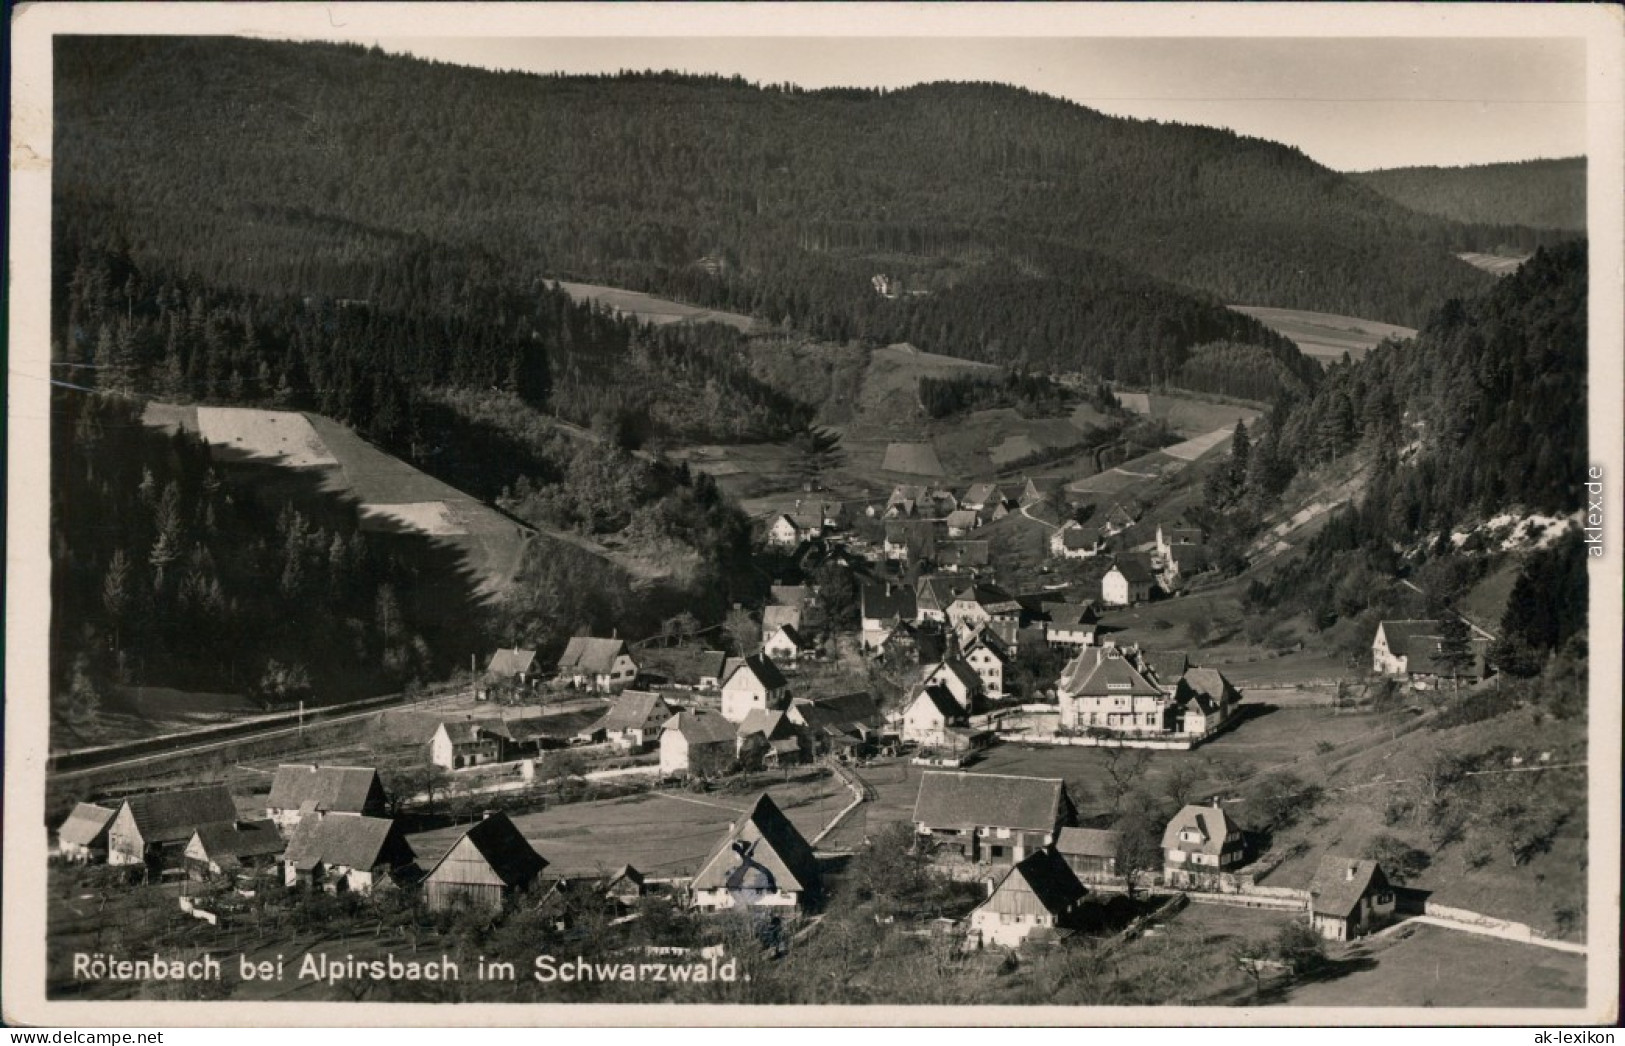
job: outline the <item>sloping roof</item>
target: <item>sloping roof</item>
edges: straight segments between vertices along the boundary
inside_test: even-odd
[[[1067,603],[1058,603],[1044,602],[1041,609],[1048,618],[1050,623],[1061,628],[1073,629],[1093,627],[1095,616],[1090,606]]]
[[[764,633],[770,633],[779,627],[787,625],[797,627],[801,625],[802,609],[799,605],[794,606],[769,605],[763,608],[762,624]]]
[[[663,724],[672,714],[672,709],[660,695],[652,692],[627,690],[619,695],[609,710],[597,725],[607,730],[623,730],[646,729]]]
[[[770,587],[770,600],[772,605],[801,607],[805,605],[811,594],[808,586],[792,586],[775,584]]]
[[[175,791],[150,793],[129,797],[126,802],[143,839],[149,843],[188,840],[200,824],[236,820],[237,813],[234,801],[225,785],[212,785]]]
[[[1205,540],[1205,535],[1200,527],[1184,526],[1159,526],[1159,530],[1165,543],[1170,544],[1186,543],[1200,546]]]
[[[1386,879],[1376,861],[1328,854],[1323,857],[1309,886],[1313,912],[1347,919],[1364,895],[1371,889],[1381,890],[1387,886]]]
[[[118,810],[87,803],[78,803],[58,830],[59,843],[83,846],[89,846],[104,836]]]
[[[862,615],[866,619],[886,621],[894,620],[912,620],[917,614],[916,596],[913,589],[905,585],[879,584],[864,584],[861,589]]]
[[[1113,568],[1132,584],[1142,584],[1149,585],[1154,583],[1155,576],[1149,565],[1148,561],[1138,555],[1125,553],[1116,557],[1113,564]]]
[[[1143,662],[1158,682],[1167,687],[1173,686],[1179,678],[1185,674],[1189,665],[1189,658],[1185,651],[1166,651],[1147,651],[1141,654]]]
[[[1101,539],[1099,531],[1086,529],[1075,523],[1068,523],[1060,533],[1063,546],[1068,549],[1091,549],[1096,547]]]
[[[981,689],[981,677],[964,661],[958,657],[948,657],[934,665],[928,666],[922,671],[922,681],[929,680],[945,669],[959,681],[969,692]]]
[[[946,523],[949,527],[969,529],[977,525],[979,518],[978,514],[974,511],[966,509],[957,509],[946,515]]]
[[[1189,689],[1192,698],[1204,712],[1211,713],[1220,707],[1226,694],[1234,689],[1218,669],[1210,668],[1191,668],[1184,673],[1183,681]]]
[[[940,548],[938,557],[941,564],[966,567],[977,567],[986,566],[991,562],[990,542],[981,538],[945,542]]]
[[[976,505],[982,505],[993,502],[1006,500],[1004,493],[998,484],[992,483],[977,483],[970,486],[961,502]]]
[[[1065,827],[1061,829],[1055,844],[1056,850],[1063,855],[1105,858],[1115,858],[1118,852],[1119,832],[1098,829]]]
[[[1387,639],[1389,649],[1394,655],[1407,657],[1406,671],[1416,674],[1449,675],[1450,669],[1439,657],[1442,628],[1439,619],[1427,620],[1396,620],[1379,622],[1379,627]],[[1473,634],[1473,627],[1468,623],[1470,646],[1476,661],[1487,649],[1488,641]]]
[[[768,638],[771,639],[782,633],[797,650],[802,650],[810,645],[794,625],[783,624]]]
[[[212,823],[198,826],[196,834],[210,860],[264,856],[280,853],[285,849],[285,843],[272,820],[255,820]]]
[[[736,725],[717,713],[695,710],[685,710],[669,718],[663,726],[663,731],[676,731],[690,744],[733,743],[736,736]]]
[[[1053,850],[1046,848],[1036,851],[1014,866],[994,890],[994,895],[1007,884],[1016,879],[1024,881],[1038,902],[1052,915],[1060,915],[1068,911],[1085,896],[1087,890],[1061,856]]]
[[[312,868],[317,863],[361,869],[371,869],[389,856],[385,852],[392,834],[397,834],[394,821],[390,819],[347,814],[332,814],[321,819],[303,819],[289,838],[283,860],[302,869]],[[395,843],[410,854],[410,848],[401,837]]]
[[[772,876],[772,887],[782,891],[815,891],[822,881],[819,865],[810,845],[767,794],[763,792],[752,805],[748,813],[736,822],[693,880],[692,887],[697,890],[737,887],[735,872],[740,862],[733,843],[756,844],[749,851],[749,860]]]
[[[935,828],[999,827],[1047,832],[1054,829],[1070,806],[1062,779],[960,772],[927,771],[922,776],[913,815],[913,821]]]
[[[731,665],[722,681],[724,687],[739,671],[748,671],[758,679],[767,690],[783,689],[788,686],[788,682],[771,658],[761,652],[739,659],[730,659]]]
[[[750,709],[736,727],[736,735],[740,737],[748,737],[754,734],[761,734],[768,742],[796,736],[795,726],[783,711],[771,711],[763,709]]]
[[[309,764],[282,764],[276,771],[266,805],[270,809],[296,809],[311,801],[315,809],[326,812],[360,813],[364,809],[368,796],[377,780],[376,770],[370,767],[320,766]]]
[[[720,678],[727,658],[723,651],[698,649],[687,646],[667,648],[650,647],[640,650],[638,656],[640,668],[653,675],[659,675],[675,683],[686,685],[697,685],[702,678]]]
[[[512,649],[499,649],[493,654],[488,665],[487,674],[492,676],[511,677],[532,672],[536,656],[535,650]]]
[[[1047,500],[1055,497],[1064,491],[1067,480],[1061,477],[1028,477],[1024,485],[1022,497],[1023,501],[1032,500]]]
[[[1135,667],[1127,656],[1115,648],[1087,648],[1064,669],[1057,686],[1065,693],[1081,697],[1133,696],[1160,696],[1163,692]]]
[[[940,684],[932,684],[918,688],[909,704],[919,700],[922,696],[931,702],[939,713],[946,719],[950,719],[967,716],[967,712],[950,690]]]
[[[440,722],[437,727],[437,732],[443,728],[452,744],[472,744],[483,740],[482,733],[501,733],[492,729],[494,721],[486,720],[480,721],[460,720]]]
[[[811,731],[839,732],[877,726],[881,718],[871,696],[864,691],[848,694],[814,700],[800,699],[794,702],[792,708]]]
[[[609,674],[613,669],[615,659],[627,651],[624,640],[612,638],[572,637],[557,664],[560,671],[577,671],[588,674]]]
[[[497,812],[486,817],[472,827],[447,849],[448,856],[465,839],[472,845],[491,869],[508,887],[517,888],[532,882],[548,863],[528,842],[505,812]],[[430,878],[445,860],[444,855],[430,872]]]
[[[1022,512],[1030,518],[1047,524],[1053,527],[1059,527],[1064,521],[1063,511],[1049,499],[1027,503]]]
[[[1241,830],[1222,808],[1210,805],[1190,804],[1181,809],[1168,824],[1163,835],[1162,846],[1163,850],[1178,850],[1214,855],[1220,854],[1227,842],[1242,835]],[[1186,842],[1180,839],[1180,833],[1187,829],[1195,829],[1200,836],[1199,842]]]
[[[1199,573],[1208,569],[1214,564],[1214,558],[1207,547],[1198,545],[1175,545],[1170,548],[1169,557],[1178,567],[1182,573]]]

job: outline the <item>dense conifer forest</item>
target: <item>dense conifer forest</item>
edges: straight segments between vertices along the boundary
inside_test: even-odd
[[[1583,234],[1586,227],[1586,159],[1582,157],[1450,168],[1419,167],[1372,171],[1349,175],[1352,179],[1416,212],[1464,222],[1513,223],[1532,228],[1553,229]]]

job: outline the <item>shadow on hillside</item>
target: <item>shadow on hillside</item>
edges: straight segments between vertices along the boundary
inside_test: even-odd
[[[1377,968],[1378,960],[1366,954],[1357,954],[1338,959],[1328,959],[1312,969],[1285,980],[1265,986],[1257,995],[1257,1002],[1264,1005],[1287,1003],[1296,989],[1304,985],[1337,981],[1356,973],[1368,972]]]

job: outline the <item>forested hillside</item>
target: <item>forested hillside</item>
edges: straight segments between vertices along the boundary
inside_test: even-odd
[[[1584,157],[1448,168],[1418,167],[1371,171],[1349,175],[1353,180],[1419,213],[1470,223],[1506,224],[1583,233],[1586,227],[1586,158]]]
[[[1409,212],[1284,146],[1213,130],[1108,117],[1073,104],[996,84],[937,84],[893,92],[755,87],[742,81],[657,74],[565,79],[469,70],[351,47],[227,40],[75,38],[57,41],[57,206],[107,208],[128,224],[134,251],[237,286],[376,300],[371,274],[426,245],[477,246],[519,273],[587,278],[786,322],[828,340],[908,338],[926,349],[1082,370],[1089,339],[1136,342],[1137,381],[1173,373],[1190,345],[1217,339],[1271,344],[1258,329],[1213,307],[1216,300],[1274,304],[1413,323],[1444,298],[1480,290],[1490,279],[1454,259],[1450,252],[1541,240],[1528,230],[1471,228]],[[965,320],[984,304],[1017,320],[1038,309],[1054,316],[992,333]],[[908,290],[888,299],[870,284],[884,273]]]

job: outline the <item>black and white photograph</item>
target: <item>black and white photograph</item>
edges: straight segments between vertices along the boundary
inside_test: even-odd
[[[13,11],[4,972],[7,1023],[391,1024],[436,1003],[439,1023],[1610,1024],[1619,1005],[1621,344],[1622,32],[1616,9],[1585,5],[776,5],[60,4]]]

